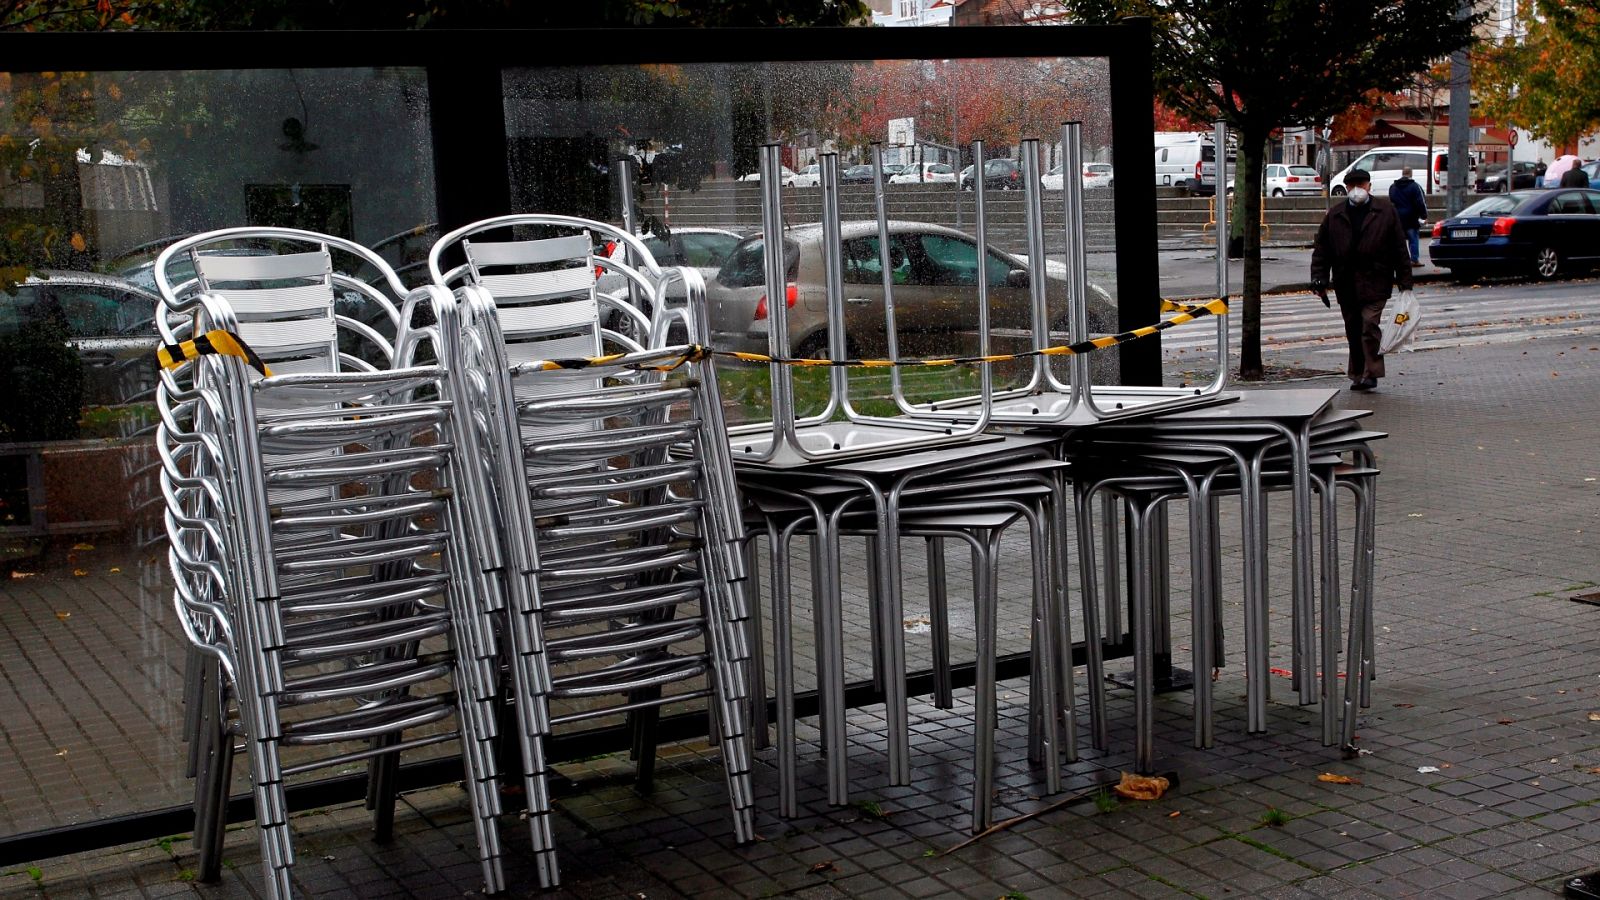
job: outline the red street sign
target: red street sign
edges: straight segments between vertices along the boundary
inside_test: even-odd
[[[1516,129],[1510,129],[1508,132],[1507,142],[1509,147],[1515,147],[1518,142],[1518,133]]]

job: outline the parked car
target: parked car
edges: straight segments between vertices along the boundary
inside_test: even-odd
[[[1530,189],[1537,187],[1537,163],[1530,161],[1513,161],[1510,166],[1511,174],[1507,178],[1507,167],[1503,165],[1487,167],[1481,171],[1474,184],[1476,193],[1506,193],[1512,190]]]
[[[1388,189],[1406,167],[1413,169],[1413,178],[1429,193],[1429,188],[1423,174],[1431,170],[1433,179],[1431,193],[1446,190],[1449,155],[1446,149],[1435,147],[1430,168],[1427,145],[1383,147],[1367,151],[1330,179],[1330,191],[1333,196],[1343,196],[1346,192],[1344,180],[1347,173],[1356,168],[1366,169],[1371,178],[1370,191],[1379,196],[1387,196]]]
[[[1082,184],[1085,189],[1104,188],[1114,188],[1114,170],[1112,165],[1107,163],[1083,163],[1082,168]]]
[[[889,183],[893,182],[894,177],[914,169],[914,164],[884,164],[882,170],[885,183]]]
[[[950,165],[941,163],[920,163],[905,167],[889,179],[890,184],[940,183],[957,183],[956,171]]]
[[[1022,182],[1021,167],[1016,161],[1006,158],[998,158],[985,161],[983,170],[986,190],[1019,190],[1023,187]],[[962,174],[960,185],[962,190],[973,190],[973,167],[969,166]]]
[[[1271,197],[1292,196],[1320,196],[1324,190],[1320,176],[1315,169],[1309,166],[1277,164],[1267,164],[1265,172],[1265,193]]]
[[[794,186],[797,174],[785,166],[780,166],[781,172],[780,174],[782,186]],[[762,179],[759,171],[740,177],[738,180],[742,182],[758,182]]]
[[[671,229],[668,238],[664,239],[654,234],[641,235],[641,240],[659,266],[685,266],[698,269],[703,277],[709,281],[714,276],[743,236],[736,232],[718,228],[686,226]],[[603,273],[597,282],[597,288],[602,291],[627,290],[627,281],[622,275],[615,273]],[[615,244],[606,244],[595,249],[596,255],[608,256],[615,252]],[[679,297],[682,293],[682,285],[675,283],[670,289]]]
[[[1491,272],[1525,273],[1544,281],[1564,273],[1581,271],[1600,263],[1600,191],[1583,189],[1555,189],[1540,191],[1516,191],[1482,199],[1434,226],[1429,256],[1435,265],[1450,269],[1452,277],[1463,280]]]
[[[1114,187],[1113,166],[1105,163],[1084,163],[1082,167],[1081,180],[1084,189]],[[1045,190],[1062,190],[1064,186],[1064,164],[1059,164],[1041,177],[1041,184]]]
[[[1600,187],[1600,159],[1596,159],[1579,167],[1588,177],[1591,187]]]
[[[820,185],[820,164],[812,163],[801,170],[796,176],[792,184],[796,187],[816,187]]]
[[[872,165],[854,165],[844,170],[840,175],[839,180],[841,184],[874,184],[874,170]]]
[[[902,352],[968,352],[975,349],[977,278],[987,278],[992,328],[1028,329],[1030,321],[1029,280],[1033,273],[1029,260],[990,247],[981,259],[975,238],[955,229],[921,222],[889,221],[890,254],[898,332],[904,336],[916,335],[917,350],[902,347]],[[766,353],[771,310],[765,282],[764,237],[754,236],[742,241],[707,287],[713,344],[724,349]],[[845,222],[841,232],[846,323],[852,356],[878,354],[886,351],[882,264],[876,222]],[[801,356],[824,354],[827,348],[827,314],[823,273],[822,226],[806,225],[786,230],[783,243],[788,285],[785,292],[791,353]],[[1045,263],[1050,310],[1058,330],[1065,331],[1067,268],[1059,262]],[[1113,329],[1117,312],[1110,296],[1091,285],[1090,328],[1097,333]]]
[[[8,337],[28,323],[56,320],[66,326],[69,344],[76,350],[84,366],[83,406],[113,405],[149,399],[143,395],[154,387],[157,363],[155,357],[158,341],[153,319],[159,296],[127,280],[92,272],[41,269],[18,285],[15,294],[0,293],[0,338]]]

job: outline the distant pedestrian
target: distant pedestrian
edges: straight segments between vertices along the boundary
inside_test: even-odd
[[[1326,303],[1330,285],[1336,293],[1349,347],[1348,374],[1354,391],[1371,391],[1386,373],[1380,348],[1382,312],[1396,282],[1403,291],[1412,289],[1413,278],[1401,222],[1389,201],[1370,196],[1370,173],[1359,168],[1351,170],[1345,177],[1347,196],[1328,211],[1316,235],[1311,264],[1312,285]]]
[[[1400,220],[1406,239],[1412,266],[1417,268],[1422,265],[1419,259],[1419,230],[1427,215],[1426,200],[1420,186],[1413,180],[1411,167],[1404,167],[1400,177],[1389,188],[1388,196]]]
[[[1570,187],[1587,188],[1591,186],[1590,180],[1586,172],[1581,168],[1575,167],[1567,170],[1561,177],[1560,187]]]
[[[1534,172],[1535,176],[1535,188],[1545,188],[1545,176],[1548,166],[1545,160],[1537,160]]]

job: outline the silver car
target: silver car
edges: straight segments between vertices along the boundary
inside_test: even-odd
[[[888,225],[897,329],[903,355],[976,352],[976,310],[980,257],[975,238],[956,229],[921,222],[891,221]],[[741,242],[708,285],[712,338],[719,349],[767,353],[772,298],[766,295],[763,238],[757,235]],[[883,277],[876,222],[844,222],[841,231],[844,270],[845,310],[849,356],[880,355],[886,350]],[[826,357],[828,337],[820,225],[805,225],[785,230],[784,243],[788,286],[785,297],[791,354],[803,357]],[[1030,327],[1029,260],[989,247],[981,263],[988,284],[992,329],[1018,344]],[[1052,329],[1065,341],[1067,301],[1064,265],[1049,262],[1046,270]],[[1091,287],[1089,326],[1095,332],[1111,331],[1117,319],[1113,301],[1102,289]]]

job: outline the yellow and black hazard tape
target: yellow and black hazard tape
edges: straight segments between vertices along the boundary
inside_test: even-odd
[[[175,344],[163,344],[158,350],[158,359],[162,368],[173,369],[190,359],[205,355],[226,355],[240,358],[264,376],[271,377],[271,370],[264,362],[238,335],[226,330],[217,329],[198,336],[194,339]]]
[[[550,359],[531,364],[529,368],[539,371],[576,370],[619,364],[632,370],[670,372],[686,364],[715,356],[747,362],[805,367],[852,367],[869,368],[946,367],[1005,362],[1044,356],[1067,356],[1091,353],[1144,338],[1207,316],[1227,314],[1227,300],[1219,298],[1202,304],[1188,305],[1162,299],[1159,311],[1179,313],[1152,325],[1065,345],[1012,353],[942,358],[900,359],[814,359],[775,357],[766,354],[717,350],[699,345],[689,345],[685,352],[656,363],[627,362],[628,357],[639,354],[617,353],[589,358]],[[165,344],[157,351],[161,366],[171,369],[198,355],[221,354],[240,357],[265,376],[270,376],[270,370],[255,352],[236,335],[224,330],[214,330],[182,344]]]
[[[749,362],[787,365],[801,367],[863,367],[868,368],[943,367],[1005,362],[1043,356],[1063,356],[1087,354],[1150,336],[1207,316],[1226,314],[1229,310],[1225,299],[1216,299],[1203,304],[1186,305],[1167,300],[1161,300],[1161,312],[1175,312],[1179,314],[1150,326],[1069,344],[1013,353],[943,358],[901,359],[806,359],[770,356],[765,354],[730,351],[709,351],[715,355]]]

